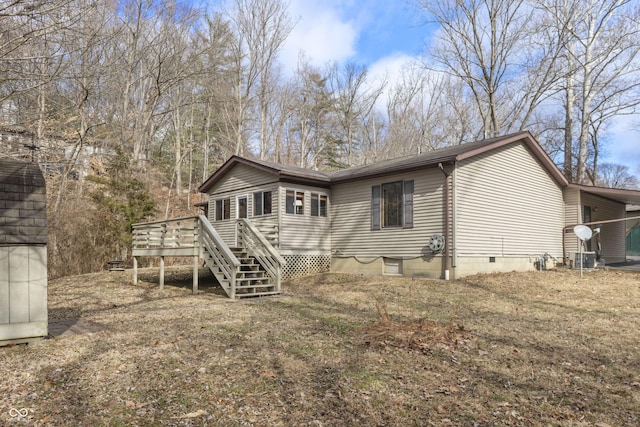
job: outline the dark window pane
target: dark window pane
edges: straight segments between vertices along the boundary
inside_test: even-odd
[[[286,213],[290,214],[294,214],[295,210],[294,209],[295,197],[295,193],[296,192],[287,190],[286,193]]]
[[[311,216],[319,216],[319,195],[312,192],[311,197]]]
[[[230,217],[230,199],[224,199],[223,202],[224,208],[223,215],[223,219],[229,219]]]
[[[320,216],[322,217],[326,217],[327,215],[327,201],[328,199],[326,195],[320,195]]]
[[[264,196],[263,201],[263,212],[265,215],[273,213],[272,212],[272,191],[268,191],[263,193]]]
[[[216,200],[215,203],[215,220],[218,221],[222,219],[222,200]]]
[[[253,216],[258,216],[263,214],[262,194],[264,193],[260,192],[256,192],[258,193],[254,193],[254,211]]]
[[[392,183],[384,184],[382,186],[382,195],[383,201],[382,205],[383,213],[383,227],[394,226],[402,226],[402,193],[403,187],[401,181]]]
[[[238,203],[238,212],[237,214],[238,218],[247,218],[247,197],[242,197],[237,199]]]

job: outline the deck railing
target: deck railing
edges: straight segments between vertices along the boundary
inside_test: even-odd
[[[246,250],[248,254],[256,258],[266,271],[270,278],[276,282],[276,290],[280,291],[282,267],[287,263],[278,252],[265,238],[255,226],[249,221],[245,219],[239,219],[237,222],[237,233],[239,246]]]
[[[211,258],[220,269],[225,281],[229,281],[227,285],[221,282],[221,284],[231,299],[235,298],[236,284],[236,280],[237,274],[240,270],[241,263],[236,257],[221,237],[209,222],[205,216],[201,215],[199,217],[201,228],[201,242],[204,249],[210,254]]]
[[[133,224],[132,242],[133,256],[151,256],[156,255],[179,256],[199,255],[199,216],[192,216],[173,219]]]
[[[164,256],[190,256],[194,258],[194,294],[197,290],[198,257],[203,257],[229,297],[235,298],[237,278],[241,270],[241,263],[204,215],[134,224],[133,231],[134,283],[137,283],[137,256],[160,256],[160,285],[164,284]],[[245,251],[259,262],[276,285],[276,290],[280,291],[282,268],[286,262],[253,224],[245,219],[239,219],[237,223],[238,243]]]

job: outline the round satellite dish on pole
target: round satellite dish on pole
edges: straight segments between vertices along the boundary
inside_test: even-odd
[[[580,240],[585,241],[591,239],[592,235],[592,229],[584,225],[578,225],[573,228],[573,230],[576,235]]]

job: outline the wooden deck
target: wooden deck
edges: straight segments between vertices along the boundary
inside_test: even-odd
[[[182,256],[193,257],[193,294],[198,292],[198,268],[201,257],[230,298],[238,298],[254,296],[276,295],[280,293],[281,273],[285,261],[261,233],[246,219],[237,220],[237,230],[240,248],[230,248],[224,241],[205,217],[201,215],[167,220],[133,224],[133,281],[137,284],[137,258],[143,256],[160,256],[160,287],[164,287],[164,256],[177,257]]]

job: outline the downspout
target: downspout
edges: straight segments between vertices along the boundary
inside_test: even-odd
[[[443,192],[444,192],[444,234],[445,238],[444,247],[445,265],[444,278],[446,281],[450,280],[451,259],[449,251],[450,245],[450,240],[449,225],[450,221],[449,198],[449,192],[451,177],[451,173],[446,172],[441,162],[437,165],[444,175],[445,176]]]

